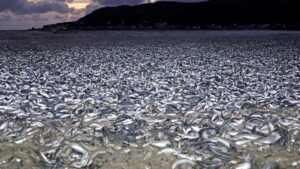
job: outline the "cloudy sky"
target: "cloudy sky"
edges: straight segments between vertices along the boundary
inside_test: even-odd
[[[73,21],[85,15],[98,8],[107,6],[128,5],[132,5],[144,3],[152,3],[158,0],[0,0],[0,30],[9,30],[28,29],[34,27],[38,28],[43,26],[43,25],[56,23],[58,22]],[[200,0],[175,0],[178,1],[186,2],[197,1],[202,1]]]

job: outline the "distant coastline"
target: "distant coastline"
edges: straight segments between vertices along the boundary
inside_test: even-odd
[[[71,26],[74,24],[66,23],[60,23],[56,24],[43,26],[43,28],[33,28],[28,30],[37,30],[50,31],[77,30],[113,30],[122,31],[122,30],[126,31],[135,30],[133,31],[154,30],[207,30],[280,30],[299,31],[300,29],[300,25],[288,25],[278,24],[272,25],[274,24],[248,25],[206,25],[198,26],[188,25],[184,26],[180,25],[176,25],[160,27],[152,26],[147,27],[138,25],[126,26],[122,26],[122,25],[111,27],[112,26],[87,27]]]
[[[71,22],[60,23],[49,25],[45,25],[42,30],[54,31],[57,30],[243,30],[247,29],[264,30],[300,30],[300,2],[296,0],[211,0],[209,1],[194,3],[164,2],[158,2],[151,4],[145,4],[133,6],[122,6],[101,8],[82,18],[77,21]]]

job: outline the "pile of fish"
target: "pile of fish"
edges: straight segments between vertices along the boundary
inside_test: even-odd
[[[277,37],[273,39],[261,37],[244,38],[236,37],[231,39],[180,40],[172,39],[117,41],[87,45],[69,42],[61,43],[62,47],[51,44],[31,44],[13,43],[0,46],[0,168],[142,168],[146,169],[167,168],[175,169],[184,168],[220,168],[247,169],[256,168],[267,169],[290,168],[300,168],[300,49],[297,40]]]

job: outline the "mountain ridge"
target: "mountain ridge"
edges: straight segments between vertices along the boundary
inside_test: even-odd
[[[160,1],[150,4],[144,4],[133,6],[124,5],[115,7],[106,7],[98,9],[74,22],[62,23],[44,26],[43,29],[47,30],[56,29],[60,30],[79,29],[153,29],[232,29],[241,28],[284,29],[300,29],[300,2],[296,0],[209,0],[211,1],[185,3],[185,2]]]

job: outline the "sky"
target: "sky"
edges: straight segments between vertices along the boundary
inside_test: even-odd
[[[44,25],[57,23],[62,22],[75,21],[96,9],[103,7],[109,6],[128,5],[135,5],[145,3],[153,3],[158,0],[0,0],[0,30],[20,30],[34,28],[32,27],[39,28]],[[189,2],[202,1],[204,0],[176,0],[174,1]]]

